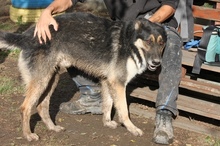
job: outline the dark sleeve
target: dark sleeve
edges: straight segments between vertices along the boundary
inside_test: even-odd
[[[106,6],[112,19],[127,20],[134,20],[143,9],[146,3],[146,0],[139,0],[134,2],[134,0],[104,0]]]
[[[175,10],[177,8],[179,1],[180,0],[160,0],[158,1],[162,4],[160,5],[168,5],[174,8]]]
[[[82,3],[86,0],[72,0],[73,6],[78,2],[80,2]]]
[[[134,20],[139,14],[143,9],[146,3],[146,1],[144,0],[140,0],[136,1],[136,3],[132,5],[125,10],[124,15],[120,18],[123,20]]]

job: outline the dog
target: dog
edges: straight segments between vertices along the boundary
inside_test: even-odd
[[[52,94],[57,85],[59,78],[59,69],[64,68],[73,67],[99,79],[102,88],[103,108],[103,122],[105,126],[115,129],[117,127],[117,123],[111,119],[111,112],[113,105],[118,113],[119,120],[134,136],[140,136],[144,133],[130,121],[128,111],[126,99],[126,86],[137,74],[141,74],[148,69],[153,71],[160,65],[164,47],[167,41],[166,34],[164,27],[158,24],[149,21],[145,19],[139,19],[132,21],[112,21],[106,18],[98,17],[88,13],[78,12],[73,13],[68,13],[54,17],[59,25],[59,30],[55,31],[51,26],[50,29],[52,35],[52,39],[41,45],[36,37],[33,37],[35,27],[33,26],[21,34],[4,32],[0,32],[0,48],[8,50],[15,48],[21,49],[18,62],[19,69],[26,88],[25,94],[25,98],[20,108],[22,116],[22,128],[24,137],[29,141],[39,140],[39,136],[31,131],[30,124],[31,111],[33,106],[37,104],[37,111],[49,130],[53,130],[59,132],[65,128],[54,124],[49,115],[49,102]]]

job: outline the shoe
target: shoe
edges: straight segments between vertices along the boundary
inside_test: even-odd
[[[161,110],[156,113],[155,129],[153,139],[154,142],[158,144],[162,144],[167,145],[173,142],[173,136],[174,138],[173,134],[172,119],[172,113],[170,111],[166,110]]]
[[[60,111],[64,113],[71,114],[85,114],[89,113],[94,114],[102,114],[102,103],[101,94],[91,95],[85,94],[81,94],[80,99],[76,101],[72,102],[62,103],[60,106]]]

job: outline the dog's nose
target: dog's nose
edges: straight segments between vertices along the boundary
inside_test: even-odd
[[[158,60],[154,60],[152,61],[153,65],[157,66],[160,65],[160,61]]]

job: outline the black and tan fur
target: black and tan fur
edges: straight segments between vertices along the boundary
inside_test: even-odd
[[[51,95],[56,87],[59,77],[59,72],[60,68],[67,68],[72,66],[86,73],[99,79],[102,86],[103,108],[103,121],[104,125],[113,128],[117,128],[117,123],[111,119],[111,111],[113,103],[118,113],[119,120],[132,134],[139,136],[143,134],[142,130],[136,127],[129,119],[125,92],[126,86],[135,75],[140,74],[148,68],[153,71],[160,63],[163,50],[166,40],[166,35],[163,27],[143,19],[132,21],[112,21],[104,18],[100,18],[87,13],[70,13],[55,17],[59,25],[59,30],[56,32],[51,28],[52,40],[44,44],[39,44],[37,38],[33,38],[34,27],[32,27],[22,34],[4,33],[0,31],[0,48],[9,49],[16,47],[21,49],[18,65],[26,87],[25,100],[21,106],[23,129],[23,134],[28,141],[37,140],[39,139],[38,135],[30,131],[30,121],[31,111],[34,105],[44,96],[42,101],[37,105],[37,110],[43,121],[49,129],[58,132],[65,128],[54,124],[51,119],[49,113],[49,103]]]

